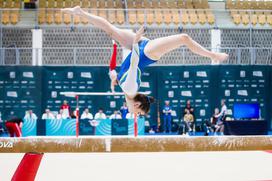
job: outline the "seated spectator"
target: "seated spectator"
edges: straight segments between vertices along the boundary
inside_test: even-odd
[[[78,110],[74,110],[73,112],[72,110],[70,117],[68,118],[72,119],[76,119],[77,111]]]
[[[34,114],[32,110],[28,110],[27,112],[26,110],[26,113],[24,117],[25,120],[29,120],[33,121],[37,120],[37,117],[35,113]]]
[[[95,118],[93,119],[106,119],[106,115],[103,113],[103,109],[101,107],[98,112],[95,114]]]
[[[123,105],[120,109],[121,114],[123,119],[126,119],[126,116],[128,113],[129,112],[128,109],[126,102],[123,102]]]
[[[183,120],[184,120],[186,132],[192,132],[194,127],[194,116],[191,114],[189,109],[185,109],[186,114],[184,116]]]
[[[63,114],[66,115],[63,117],[70,118],[72,114],[71,108],[67,101],[68,100],[64,100],[62,105],[60,107],[61,110],[63,110]]]
[[[11,119],[6,121],[5,125],[9,133],[10,137],[15,137],[13,136],[20,137],[22,136],[22,132],[21,129],[23,125],[23,120],[20,118],[13,118]]]
[[[92,120],[93,119],[93,115],[90,113],[88,108],[86,108],[82,114],[80,118],[81,119],[91,119]]]
[[[70,117],[67,117],[67,114],[64,114],[63,109],[60,109],[59,114],[57,114],[57,118],[58,120],[63,119],[67,119]]]
[[[189,99],[188,101],[187,99],[186,104],[184,111],[184,115],[183,113],[184,116],[187,112],[186,109],[190,111],[190,113],[194,116],[192,117],[196,117],[194,115],[194,109],[191,105],[191,101]]]
[[[43,120],[50,119],[55,119],[55,117],[53,113],[50,113],[52,112],[48,109],[45,109],[45,113],[43,113],[42,118]]]
[[[125,118],[128,119],[134,119],[134,113],[131,113],[129,112],[127,113]]]
[[[219,114],[219,109],[217,108],[215,108],[214,113],[208,122],[208,120],[206,120],[205,125],[205,129],[204,127],[205,131],[205,135],[208,135],[209,132],[212,132],[212,134],[215,130],[215,128],[217,121],[218,118],[215,117]]]
[[[122,118],[118,111],[116,109],[113,114],[108,118],[113,119],[122,119]]]

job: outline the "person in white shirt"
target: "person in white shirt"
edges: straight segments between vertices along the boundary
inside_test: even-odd
[[[57,114],[57,119],[59,120],[62,119],[66,119],[70,117],[66,116],[68,115],[64,113],[63,110],[64,109],[60,109],[58,116]]]
[[[116,109],[114,112],[110,117],[110,119],[122,119],[122,117]]]
[[[130,112],[126,114],[126,119],[134,119],[134,113],[130,113]]]
[[[80,118],[81,119],[93,119],[93,115],[90,113],[88,108],[86,108],[82,114]]]
[[[32,110],[28,110],[27,112],[26,110],[26,113],[24,117],[25,120],[31,120],[36,121],[37,119],[37,117],[35,113],[34,114]]]
[[[219,120],[223,120],[226,115],[227,111],[227,106],[225,105],[225,101],[223,98],[221,101],[221,110],[219,114],[214,117],[219,118]]]
[[[48,109],[45,109],[45,112],[42,116],[43,121],[44,120],[49,119],[55,119],[55,115],[54,117],[53,113],[50,113],[52,112]]]
[[[95,119],[106,119],[106,115],[103,113],[103,109],[101,107],[99,110],[95,115]]]
[[[227,106],[225,105],[225,101],[223,98],[221,101],[221,109],[220,113],[214,116],[216,119],[217,117],[217,122],[215,126],[216,130],[215,128],[215,134],[216,136],[217,132],[220,132],[221,135],[224,135],[224,122],[227,112]]]

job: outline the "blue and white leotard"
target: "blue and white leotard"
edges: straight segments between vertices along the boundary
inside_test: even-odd
[[[151,59],[145,55],[144,50],[145,47],[149,41],[148,39],[143,39],[145,40],[141,40],[138,44],[133,44],[133,46],[132,50],[129,54],[125,59],[122,64],[119,72],[117,78],[119,82],[119,84],[123,91],[128,95],[135,95],[140,87],[141,79],[141,75],[143,72],[144,68],[151,64],[156,62],[157,61]]]

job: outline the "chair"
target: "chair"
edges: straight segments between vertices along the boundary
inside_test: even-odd
[[[186,0],[185,3],[185,8],[190,9],[194,9],[193,5],[193,1],[191,0]]]
[[[97,1],[95,0],[90,0],[89,3],[89,7],[93,9],[96,8],[97,8]]]
[[[153,10],[146,10],[146,12],[147,24],[151,25],[152,24],[154,23],[154,14]]]
[[[72,6],[72,0],[65,0],[65,8],[71,8]]]
[[[82,8],[89,8],[90,7],[89,0],[82,0]]]
[[[142,4],[143,4],[142,1],[143,0],[138,1],[140,0],[136,1],[138,0],[135,0],[135,7],[136,9],[140,9],[144,8]]]
[[[245,13],[246,14],[242,14],[241,16],[241,20],[244,25],[248,25],[250,21],[249,15]]]
[[[158,0],[151,0],[152,3],[151,8],[157,9],[161,7],[160,6]]]
[[[207,22],[211,25],[215,23],[215,16],[211,13],[207,13]]]
[[[168,5],[170,9],[176,9],[177,7],[177,2],[175,1],[168,1]]]
[[[61,24],[62,22],[62,13],[60,11],[56,11],[54,14],[54,20],[55,24]]]
[[[177,8],[180,9],[184,9],[185,7],[185,1],[181,0],[177,0]]]
[[[138,23],[142,25],[142,23],[143,25],[145,21],[145,17],[144,10],[137,10],[137,19]]]
[[[184,9],[185,7],[185,2],[182,0],[177,0],[177,8],[180,9]]]
[[[48,6],[46,7],[51,8],[55,8],[55,1],[53,0],[48,0]]]
[[[46,0],[39,0],[38,6],[40,7],[38,8],[46,8],[47,4],[46,6]]]
[[[124,12],[122,11],[117,11],[117,23],[119,24],[123,24],[125,20],[124,17]]]
[[[6,0],[6,2],[4,8],[13,8],[13,0]]]
[[[240,14],[233,14],[233,22],[237,25],[239,25],[241,22],[241,18]]]
[[[123,3],[122,2],[124,1],[120,0],[115,0],[116,4],[116,8],[121,9],[123,8]]]
[[[137,17],[136,19],[137,15],[136,17],[136,11],[134,10],[129,10],[128,13],[128,22],[133,25],[134,24],[138,23],[137,22]]]
[[[182,11],[181,16],[181,22],[184,24],[188,24],[189,22],[189,16],[187,11]]]
[[[56,0],[56,8],[63,8],[64,7],[63,4],[63,0]]]
[[[259,19],[258,23],[262,25],[266,24],[266,15],[264,14],[262,14],[258,16],[258,21]]]
[[[38,15],[38,23],[40,24],[44,24],[46,21],[46,15],[45,10],[39,10]]]
[[[198,18],[196,12],[194,11],[189,11],[190,23],[194,25],[198,22]]]
[[[180,23],[180,19],[179,12],[178,10],[171,10],[172,12],[173,23],[177,25],[178,24]]]
[[[172,15],[171,10],[165,10],[163,11],[164,19],[164,23],[166,24],[168,24],[172,23]]]
[[[209,7],[208,0],[201,0],[201,9],[209,9]]]
[[[106,7],[111,9],[115,8],[114,1],[110,0],[107,1],[107,6]]]
[[[98,6],[96,7],[103,9],[105,9],[106,5],[105,6],[105,1],[103,0],[99,0],[98,2]]]
[[[272,26],[272,14],[268,14],[267,17],[267,23]]]
[[[4,8],[4,0],[0,0],[0,8]]]
[[[116,10],[109,10],[108,13],[109,17],[108,15],[108,21],[112,24],[116,23]]]
[[[19,9],[21,8],[21,0],[14,0],[14,4],[13,7]]]
[[[72,5],[73,3],[73,7],[77,6],[81,6],[81,1],[79,0],[73,0]]]
[[[155,10],[154,13],[156,22],[159,26],[161,24],[163,20],[162,11],[160,10]]]
[[[271,11],[272,7],[272,1],[266,1],[266,5],[267,9],[270,9]]]
[[[153,6],[152,5],[150,1],[148,0],[144,0],[143,3],[144,8],[149,9]]]
[[[52,24],[53,22],[53,18],[54,20],[53,16],[53,12],[54,11],[50,10],[48,12],[47,10],[46,23],[48,24]]]
[[[75,25],[79,24],[81,21],[80,16],[76,15],[73,15],[73,20],[75,21],[73,21]]]
[[[10,23],[14,25],[18,23],[19,21],[20,12],[17,10],[15,11],[11,11],[10,16]]]
[[[203,10],[199,10],[201,11],[197,11],[199,23],[203,25],[207,22],[207,18],[206,15]]]
[[[254,25],[256,25],[258,21],[258,17],[257,14],[252,14],[250,18],[251,23]]]
[[[69,14],[64,13],[63,16],[63,22],[66,24],[71,24],[72,18],[71,20],[71,15]]]
[[[4,24],[5,25],[10,23],[10,12],[6,10],[5,9],[2,13],[2,24]]]
[[[107,11],[104,9],[98,9],[98,16],[102,17],[106,19],[107,19]]]

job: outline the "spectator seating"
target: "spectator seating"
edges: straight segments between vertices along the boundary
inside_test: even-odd
[[[9,0],[3,1],[5,0],[0,0],[0,8],[3,9],[1,19],[2,24],[6,25],[11,24],[15,25],[16,24],[19,22],[20,18],[20,13],[18,9],[22,8],[21,7],[21,1],[19,0]],[[5,10],[6,9],[8,10]]]
[[[212,13],[209,9],[208,2],[207,0],[194,1],[190,0],[181,0],[173,1],[167,0],[161,1],[151,0],[153,1],[145,0],[144,1],[138,0],[127,0],[128,14],[128,20],[130,24],[142,24],[146,21],[150,25],[155,24],[159,25],[164,24],[168,25],[172,23],[177,25],[181,22],[184,24],[189,24],[189,23],[193,24],[193,25],[197,23],[204,24],[206,23],[213,24],[215,21],[214,15]],[[180,10],[182,9],[189,9],[187,10]]]
[[[63,14],[58,11],[60,10],[53,10],[48,8],[56,8],[56,9],[73,7],[77,5],[87,9],[92,13],[100,16],[105,18],[114,24],[125,24],[125,15],[127,15],[127,19],[128,23],[132,25],[137,24],[144,24],[145,22],[150,25],[154,24],[159,25],[164,24],[168,25],[172,23],[178,25],[182,21],[183,24],[187,24],[189,23],[194,24],[198,23],[203,24],[207,23],[210,24],[214,24],[215,20],[213,13],[209,10],[208,1],[206,0],[193,1],[191,0],[166,0],[162,1],[154,0],[129,0],[125,2],[128,4],[123,4],[122,0],[74,0],[39,0],[39,6],[40,10],[39,11],[38,20],[39,24],[72,24],[70,23],[79,24],[89,24],[88,20],[74,15]],[[189,9],[187,10],[179,10],[181,9]]]
[[[247,25],[251,24],[255,26],[256,25],[258,24],[263,26],[263,25],[267,24],[272,25],[272,13],[264,10],[271,10],[272,8],[272,1],[264,1],[250,0],[252,1],[246,0],[241,1],[239,0],[226,0],[226,8],[231,10],[230,13],[231,17],[233,21],[236,25],[241,25],[239,24]],[[246,9],[252,9],[255,11],[248,12],[250,11],[246,11]]]
[[[122,9],[123,7],[122,0],[98,0],[64,0],[66,1],[60,0],[39,0],[39,7],[40,9],[38,15],[38,20],[39,24],[63,24],[61,23],[68,24],[72,24],[70,23],[77,24],[87,24],[89,23],[87,19],[86,18],[82,18],[76,15],[71,15],[63,13],[60,12],[59,9],[64,8],[70,8],[78,5],[84,8],[88,9],[89,12],[93,14],[98,15],[107,19],[112,23],[119,24],[123,24],[125,21],[124,11]],[[59,10],[54,10],[54,8],[58,9]],[[106,10],[109,9],[111,10]]]

